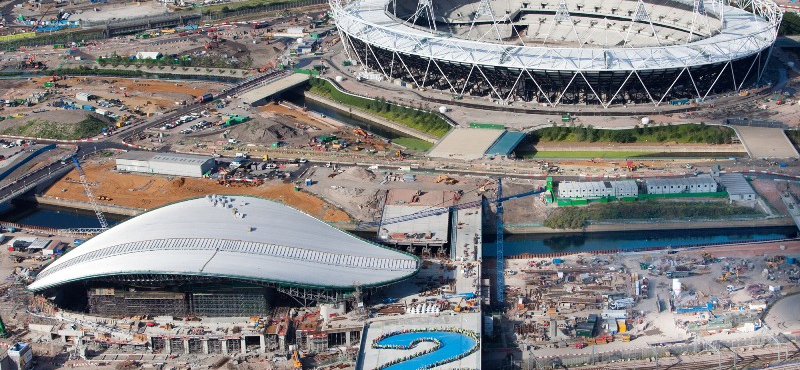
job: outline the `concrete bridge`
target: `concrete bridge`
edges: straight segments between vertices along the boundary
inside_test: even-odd
[[[260,87],[255,88],[246,93],[241,95],[242,101],[248,103],[252,106],[257,106],[265,104],[267,99],[282,92],[307,83],[309,75],[298,73],[289,73],[287,74],[281,74],[271,79],[266,80],[262,82]]]

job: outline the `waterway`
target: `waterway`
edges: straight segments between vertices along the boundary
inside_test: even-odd
[[[650,247],[689,246],[742,241],[793,238],[797,236],[797,227],[768,227],[764,228],[738,228],[716,229],[650,231],[642,232],[611,232],[548,234],[506,234],[504,249],[506,255],[511,256],[526,253],[574,253],[586,251],[621,249],[625,250]],[[100,227],[93,212],[31,203],[17,203],[14,208],[6,207],[0,208],[0,220],[44,227],[63,228]],[[496,255],[495,235],[484,235],[483,253],[488,259]],[[109,224],[114,225],[126,219],[126,217],[105,214]],[[373,233],[357,232],[359,236],[370,239],[374,237]]]
[[[311,100],[307,100],[302,94],[292,94],[285,97],[291,102],[299,106],[304,106],[310,110],[316,112],[321,113],[328,117],[335,119],[348,125],[361,128],[375,135],[392,140],[401,137],[408,137],[406,135],[394,130],[370,122],[354,116],[351,116],[334,108],[316,102]]]
[[[20,202],[10,206],[3,205],[0,209],[0,220],[27,225],[55,228],[96,228],[100,227],[99,221],[94,213],[90,211],[44,205],[38,205],[34,203]],[[109,225],[112,226],[127,219],[123,216],[118,216],[105,213],[104,215]]]
[[[744,228],[675,230],[658,230],[630,232],[626,231],[616,232],[581,233],[563,234],[507,234],[503,244],[505,256],[510,256],[528,253],[572,253],[602,250],[629,250],[638,248],[659,247],[672,247],[727,243],[742,241],[777,239],[797,237],[797,227],[784,227]],[[496,255],[496,239],[494,235],[484,235],[483,252],[484,257],[490,258]]]

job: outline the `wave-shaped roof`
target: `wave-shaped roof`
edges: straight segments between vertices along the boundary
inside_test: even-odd
[[[260,198],[244,196],[208,196],[158,208],[120,224],[96,236],[55,261],[41,272],[27,289],[37,291],[76,281],[113,276],[138,274],[186,275],[220,277],[266,282],[298,286],[343,289],[352,288],[356,281],[362,286],[384,285],[410,276],[418,271],[419,261],[416,257],[368,242],[333,227],[313,217],[282,204]]]

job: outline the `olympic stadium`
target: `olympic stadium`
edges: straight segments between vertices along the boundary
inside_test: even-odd
[[[501,104],[523,101],[543,106],[580,105],[607,107],[631,104],[651,104],[657,106],[677,99],[693,101],[722,93],[739,91],[753,86],[764,74],[782,16],[778,6],[770,0],[637,0],[535,0],[331,0],[330,5],[348,57],[366,69],[366,75],[397,82],[401,81],[418,88],[447,91],[457,99],[466,95],[486,98]]]
[[[267,311],[270,299],[284,293],[299,300],[318,302],[342,302],[354,293],[398,282],[417,273],[420,265],[417,257],[373,244],[337,229],[313,217],[279,203],[249,196],[208,196],[158,208],[122,223],[94,237],[55,261],[39,273],[28,289],[51,297],[62,307],[109,317],[136,315],[190,315],[218,317],[260,315]]]

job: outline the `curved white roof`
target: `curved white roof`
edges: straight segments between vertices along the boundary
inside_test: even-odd
[[[82,244],[54,262],[40,273],[28,289],[36,291],[71,282],[99,277],[132,274],[160,274],[210,276],[269,282],[300,286],[342,289],[352,288],[355,281],[366,287],[386,284],[414,275],[420,266],[416,257],[368,242],[333,227],[311,216],[279,203],[259,198],[244,196],[207,196],[158,208],[120,224]]]
[[[399,21],[387,13],[386,6],[390,0],[355,0],[346,4],[336,0],[330,1],[338,29],[349,36],[390,51],[453,63],[511,68],[516,69],[556,71],[621,71],[680,68],[717,63],[722,63],[743,58],[759,52],[773,44],[777,36],[777,27],[782,17],[782,13],[775,3],[769,0],[744,0],[746,6],[754,10],[756,14],[728,5],[724,6],[724,25],[719,33],[696,41],[673,45],[646,47],[572,47],[524,46],[462,39]],[[714,9],[716,4],[710,0],[704,0],[705,9]],[[559,4],[551,1],[543,4]]]

